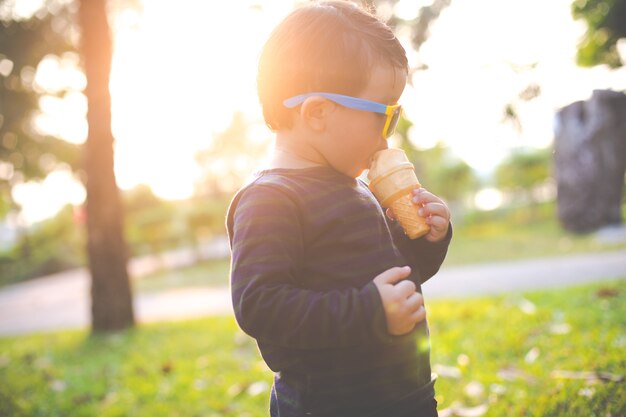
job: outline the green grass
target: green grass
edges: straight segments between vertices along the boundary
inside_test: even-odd
[[[269,392],[272,376],[263,363],[252,340],[241,333],[231,317],[215,317],[193,321],[147,325],[114,335],[91,337],[80,331],[0,338],[0,416],[168,416],[249,416],[266,416]],[[436,387],[440,410],[461,407],[488,406],[487,416],[626,416],[625,383],[612,381],[595,382],[578,379],[560,379],[552,371],[605,372],[622,378],[626,373],[626,305],[623,301],[626,290],[626,279],[555,291],[462,300],[428,302],[433,368],[441,373]],[[474,394],[468,395],[469,387],[473,387]]]
[[[523,295],[429,303],[433,356],[432,363],[456,368],[457,376],[439,378],[437,390],[441,409],[452,407],[457,403],[466,407],[488,404],[488,416],[626,416],[625,383],[623,379],[626,373],[626,306],[622,299],[626,293],[626,280],[547,292],[535,292]],[[621,382],[602,382],[559,378],[559,371],[578,372],[606,372],[622,378]],[[472,386],[483,387],[483,393],[471,398],[465,391]]]
[[[563,230],[556,219],[554,202],[530,207],[505,208],[488,212],[476,212],[468,213],[460,219],[454,220],[454,236],[444,266],[455,266],[499,261],[516,260],[604,251],[626,248],[626,242],[619,244],[600,243],[593,235],[576,235]],[[163,270],[135,280],[135,287],[140,291],[156,291],[184,286],[228,286],[229,259],[202,262],[189,267],[173,270]],[[626,219],[626,205],[624,205],[625,217]]]
[[[529,208],[525,207],[499,210],[492,212],[481,213],[462,220],[454,227],[455,234],[445,262],[446,265],[458,265],[559,256],[596,252],[626,248],[626,242],[618,243],[600,243],[593,234],[574,234],[563,229],[559,224],[554,213],[555,207],[552,203]]]

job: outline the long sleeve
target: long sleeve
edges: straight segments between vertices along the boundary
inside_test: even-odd
[[[264,185],[255,185],[245,190],[234,209],[231,240],[232,254],[231,287],[235,316],[241,328],[258,341],[291,348],[308,349],[340,348],[381,342],[387,339],[384,311],[376,286],[371,282],[360,288],[344,288],[321,292],[303,288],[298,275],[305,255],[303,221],[296,202],[286,193],[272,186]]]
[[[398,222],[388,221],[398,247],[403,254],[410,262],[411,267],[418,270],[421,281],[419,285],[425,282],[437,273],[446,256],[448,248],[452,238],[452,225],[450,224],[445,238],[438,242],[430,242],[423,237],[413,240],[409,239],[403,232]]]

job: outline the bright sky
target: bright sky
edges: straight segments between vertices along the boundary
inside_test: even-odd
[[[213,3],[183,0],[174,9],[165,2],[146,2],[139,29],[125,26],[123,19],[116,34],[116,48],[111,84],[114,113],[113,129],[117,142],[117,157],[119,184],[123,189],[142,183],[148,183],[158,195],[168,198],[183,198],[191,195],[199,169],[193,162],[193,154],[210,144],[212,135],[228,127],[234,111],[242,111],[254,120],[260,117],[255,94],[255,72],[257,55],[265,38],[278,18],[290,9],[291,2],[266,2],[263,12],[249,7],[251,2],[221,2],[218,10]]]
[[[248,120],[262,122],[255,86],[256,63],[261,46],[274,25],[291,10],[294,2],[290,0],[233,0],[220,3],[178,0],[175,7],[164,1],[145,1],[143,13],[127,12],[115,19],[115,48],[111,82],[113,105],[113,128],[116,139],[116,172],[119,185],[124,189],[147,182],[161,198],[184,198],[191,194],[199,169],[193,160],[195,152],[210,145],[212,134],[225,129],[234,111],[243,111]],[[547,146],[551,143],[553,114],[557,109],[574,101],[587,99],[595,88],[626,89],[626,69],[611,72],[604,68],[580,69],[574,63],[576,43],[583,30],[581,23],[572,21],[569,0],[458,0],[442,13],[420,55],[420,61],[428,65],[429,71],[419,71],[401,99],[408,116],[416,124],[410,135],[416,145],[426,148],[441,140],[449,144],[453,152],[481,172],[488,172],[513,148],[520,146]],[[42,183],[19,188],[14,197],[24,205],[24,218],[28,223],[50,216],[68,201],[78,205],[84,198],[84,191],[75,184],[68,187],[68,172],[62,172]],[[41,105],[47,113],[37,122],[40,128],[61,134],[73,142],[85,141],[85,99],[77,93],[69,96],[69,100],[43,99]],[[80,92],[84,78],[61,71],[76,58],[70,56],[60,61],[46,62],[47,70],[38,72],[38,82],[45,85],[69,81]],[[504,105],[511,102],[517,103],[523,130],[521,134],[502,122]],[[531,82],[541,85],[541,96],[523,104],[515,98]],[[416,0],[401,0],[396,11],[408,18],[415,12]],[[268,130],[255,130],[255,135],[272,135]],[[47,204],[40,204],[40,195],[45,195]],[[518,70],[536,64],[533,70]]]

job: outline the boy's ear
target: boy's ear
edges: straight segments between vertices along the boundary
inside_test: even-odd
[[[317,97],[313,96],[306,99],[302,104],[300,110],[300,115],[302,119],[307,125],[311,129],[315,131],[320,132],[326,129],[329,114],[335,109],[335,104],[321,97]]]

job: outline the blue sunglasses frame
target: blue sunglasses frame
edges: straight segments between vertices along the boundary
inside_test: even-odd
[[[347,108],[371,112],[382,114],[387,116],[382,134],[383,138],[388,139],[395,131],[402,109],[401,105],[388,105],[364,99],[334,93],[312,92],[294,96],[283,101],[283,105],[288,108],[293,108],[303,103],[307,98],[314,97],[323,97],[340,105]]]

